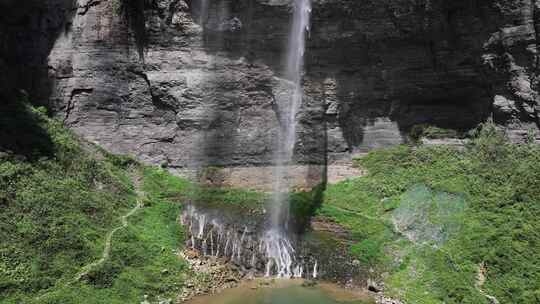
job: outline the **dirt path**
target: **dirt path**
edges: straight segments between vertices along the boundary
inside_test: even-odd
[[[140,190],[142,181],[142,177],[134,172],[132,175],[132,179],[134,186],[136,194],[136,205],[125,214],[120,217],[120,225],[116,227],[109,231],[106,235],[105,243],[100,259],[93,262],[82,267],[80,272],[76,274],[74,278],[70,281],[62,285],[67,286],[73,284],[79,281],[84,277],[88,275],[92,270],[106,262],[110,256],[112,245],[112,240],[116,232],[127,227],[129,225],[128,218],[135,214],[139,209],[143,208],[143,200],[146,194]],[[41,295],[36,298],[36,300],[40,300],[51,292],[49,291]]]
[[[329,206],[334,209],[342,212],[359,216],[374,221],[384,222],[384,220],[380,218],[367,215],[364,214],[358,211],[347,209],[337,206],[333,205]]]
[[[133,173],[132,178],[135,190],[137,196],[136,201],[137,201],[136,205],[125,214],[120,217],[121,225],[114,228],[106,234],[106,238],[105,245],[100,259],[82,267],[81,271],[77,274],[73,280],[67,284],[72,284],[77,282],[89,274],[91,270],[101,265],[109,259],[112,245],[112,240],[116,232],[127,227],[129,225],[128,218],[134,214],[143,207],[143,198],[145,197],[145,193],[141,191],[141,185],[142,179],[137,173]]]
[[[486,273],[487,271],[484,263],[481,263],[478,267],[477,281],[476,282],[475,286],[478,291],[485,297],[488,299],[491,304],[499,304],[499,302],[495,297],[488,294],[483,290],[483,286],[485,283],[487,278],[486,277]]]
[[[116,227],[107,234],[104,248],[100,259],[85,266],[82,269],[69,284],[72,284],[77,282],[84,277],[93,269],[101,265],[108,260],[111,251],[112,239],[116,232],[127,227],[128,223],[127,219],[144,206],[138,194],[137,202],[136,206],[127,213],[121,217],[121,226]]]

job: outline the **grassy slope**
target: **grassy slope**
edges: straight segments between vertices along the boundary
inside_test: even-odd
[[[124,165],[120,159],[110,156],[100,159],[88,152],[84,152],[78,141],[57,122],[47,119],[43,112],[20,105],[3,106],[0,121],[0,135],[2,155],[0,159],[0,271],[0,301],[15,300],[53,287],[58,283],[73,276],[81,266],[91,261],[98,255],[103,245],[102,235],[115,223],[117,217],[135,203],[135,195]]]
[[[143,295],[172,295],[180,288],[183,276],[188,272],[186,266],[173,252],[181,246],[182,231],[176,221],[180,206],[167,199],[167,195],[152,185],[161,180],[171,179],[176,183],[167,185],[170,193],[182,191],[184,181],[164,174],[157,178],[143,180],[142,189],[148,193],[144,208],[128,219],[129,227],[114,234],[110,259],[78,283],[68,284],[83,267],[101,257],[106,233],[120,225],[119,217],[135,206],[137,196],[131,176],[143,168],[127,158],[113,156],[81,142],[58,122],[47,118],[43,111],[20,104],[3,104],[0,119],[0,227],[0,303],[139,303]]]
[[[183,245],[183,230],[178,221],[181,206],[178,202],[188,200],[203,200],[210,203],[232,202],[246,206],[255,202],[260,197],[255,193],[230,189],[210,189],[196,186],[183,179],[171,175],[164,170],[158,168],[145,167],[140,170],[143,178],[142,189],[146,195],[145,207],[129,219],[130,225],[115,236],[110,260],[101,267],[90,273],[84,282],[56,291],[48,297],[46,303],[139,303],[147,294],[150,300],[175,299],[180,293],[186,279],[198,276],[175,254]]]
[[[149,295],[150,300],[160,297],[165,298],[174,298],[182,288],[183,282],[190,271],[185,263],[175,253],[182,245],[182,230],[177,221],[180,206],[164,199],[152,198],[146,202],[145,207],[129,219],[130,224],[127,229],[121,230],[115,235],[110,259],[105,263],[90,273],[82,282],[56,290],[44,299],[42,303],[138,303],[143,300],[143,295]]]
[[[325,193],[325,202],[319,213],[333,219],[352,230],[355,241],[350,250],[362,261],[370,264],[380,272],[384,274],[388,292],[410,303],[488,303],[487,299],[475,287],[479,265],[484,262],[487,278],[483,289],[502,303],[540,303],[540,195],[540,147],[530,145],[519,146],[507,144],[494,128],[486,125],[470,147],[461,152],[445,147],[424,147],[414,148],[403,146],[373,152],[358,162],[371,172],[367,176],[330,186]],[[403,203],[411,204],[411,194],[420,185],[426,186],[434,192],[427,197],[435,205],[444,203],[437,197],[454,197],[465,198],[467,209],[450,220],[459,227],[442,246],[437,247],[432,244],[412,243],[397,232],[392,222],[392,217]],[[438,196],[433,193],[446,193],[446,196]]]
[[[255,210],[263,207],[264,203],[267,199],[267,194],[260,192],[241,189],[210,187],[193,183],[181,178],[171,175],[165,170],[158,168],[149,168],[144,169],[144,179],[146,182],[146,192],[157,193],[159,197],[165,197],[170,200],[175,201],[204,203],[210,206],[218,207],[222,206],[231,207],[236,207],[242,209],[251,209]]]

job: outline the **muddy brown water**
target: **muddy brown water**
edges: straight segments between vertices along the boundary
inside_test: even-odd
[[[345,289],[333,284],[325,283],[321,283],[312,287],[306,287],[302,286],[303,280],[255,280],[253,281],[244,283],[235,288],[226,290],[218,294],[198,297],[186,302],[189,304],[371,304],[376,303],[365,291]]]

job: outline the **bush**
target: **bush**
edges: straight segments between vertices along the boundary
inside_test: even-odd
[[[492,161],[499,162],[504,161],[508,155],[513,150],[513,146],[508,141],[503,131],[498,129],[493,123],[488,122],[481,125],[471,133],[473,139],[469,147],[481,160],[488,162]]]
[[[115,280],[121,272],[123,267],[114,260],[108,260],[101,265],[91,270],[85,278],[89,283],[98,288],[110,288]]]
[[[374,240],[369,239],[365,239],[358,243],[351,246],[351,251],[352,255],[359,259],[359,260],[365,264],[372,265],[376,263],[378,259],[382,254],[382,250],[383,248],[382,244]]]

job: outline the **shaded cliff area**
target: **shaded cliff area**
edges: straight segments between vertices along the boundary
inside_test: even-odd
[[[0,9],[2,16],[0,23],[0,83],[0,97],[3,101],[17,99],[20,95],[30,94],[34,97],[40,97],[34,100],[38,103],[44,105],[48,104],[48,98],[52,93],[54,76],[49,74],[53,68],[48,63],[48,57],[52,50],[57,39],[71,31],[71,27],[76,1],[72,0],[62,0],[40,1],[36,0],[22,1],[5,0],[0,2]]]

